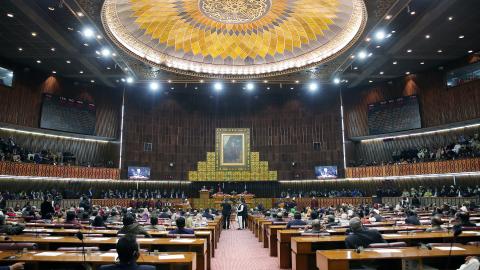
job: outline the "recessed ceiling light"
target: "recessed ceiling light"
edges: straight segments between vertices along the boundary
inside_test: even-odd
[[[92,38],[95,34],[94,30],[92,29],[93,28],[87,27],[83,29],[82,33],[84,37],[88,38]]]
[[[268,90],[270,90],[270,87],[265,88]]]
[[[193,88],[196,90],[198,90],[198,87],[196,86]]]
[[[37,35],[37,33],[35,32],[31,32],[31,35],[34,37],[38,36]]]
[[[56,74],[57,72],[54,70],[52,70],[52,74]]]
[[[90,45],[87,43],[82,44],[87,47]]]
[[[268,80],[265,80],[262,82],[267,83],[268,83]]]
[[[116,55],[116,53],[112,53],[112,57],[115,57]]]
[[[72,62],[70,60],[66,60],[66,63],[69,64]]]
[[[462,35],[461,35],[457,38],[462,39],[466,36]]]
[[[82,70],[78,72],[81,74],[83,74],[85,72]]]
[[[11,13],[7,13],[7,15],[6,13],[7,17],[13,18],[15,16]]]
[[[469,50],[468,53],[473,53],[473,50]]]
[[[200,83],[204,83],[204,82],[203,78],[201,81],[200,79]]]
[[[36,63],[39,64],[41,63],[41,60],[36,60]]]
[[[112,69],[110,67],[106,67],[107,71],[108,70]]]
[[[295,83],[298,84],[299,82],[299,80],[296,80]]]
[[[111,52],[109,48],[103,48],[101,51],[101,53],[103,57],[107,57],[111,55]]]
[[[382,47],[379,45],[376,46],[377,49]]]
[[[408,71],[404,73],[407,75],[409,75],[411,73]]]
[[[134,80],[133,77],[127,77],[126,80],[126,82],[130,84],[133,83]]]
[[[23,51],[23,48],[19,47],[18,50],[19,51]]]
[[[50,50],[53,52],[56,50],[53,46]]]
[[[397,32],[394,30],[391,31],[392,34]]]
[[[96,38],[98,39],[102,39],[102,36],[101,35],[97,35]]]
[[[358,57],[361,59],[365,59],[368,55],[368,53],[364,50],[363,50],[358,53]]]
[[[370,80],[369,79],[369,83],[372,83],[374,81]]]
[[[216,92],[220,92],[223,88],[223,84],[219,82],[215,82],[213,87]]]
[[[71,27],[67,27],[67,28],[69,31],[73,31],[75,29]]]
[[[357,67],[352,68],[355,70],[356,70],[359,68]]]
[[[390,20],[392,17],[392,15],[388,15],[384,18],[387,20]]]
[[[366,38],[365,40],[366,42],[370,42],[372,40],[370,38]]]
[[[236,83],[236,80],[231,80],[232,83]]]
[[[125,71],[128,71],[128,68],[124,68]]]
[[[54,7],[50,6],[47,8],[51,11],[54,11],[56,9]]]
[[[294,87],[289,88],[292,90],[294,90]]]
[[[415,11],[411,11],[410,14],[411,15],[415,15],[417,13]]]
[[[430,38],[430,35],[426,34],[428,35],[425,35],[425,38],[428,39]]]
[[[77,16],[82,17],[85,15],[81,12],[77,12],[77,14],[76,12]]]
[[[395,61],[394,60],[393,65],[396,65],[397,63],[397,61]]]
[[[350,58],[353,59],[355,58],[355,55],[351,55]]]
[[[380,71],[379,74],[382,75],[385,73],[382,71]]]
[[[447,18],[449,19],[447,20],[451,21],[455,18],[452,16],[451,16]]]
[[[424,62],[420,62],[421,65],[424,65],[426,63]]]
[[[169,88],[172,90],[174,90],[174,87]]]
[[[339,84],[341,82],[339,78],[334,78],[334,81],[333,79],[334,84]]]
[[[379,41],[383,40],[386,36],[386,34],[384,30],[378,30],[375,34],[375,39]]]
[[[444,51],[440,49],[436,51],[439,53],[442,53]]]
[[[96,81],[94,80],[89,81],[92,83],[93,83]]]
[[[172,80],[168,80],[168,83],[172,83]]]
[[[411,53],[412,51],[412,49],[408,49],[407,52],[407,53]]]

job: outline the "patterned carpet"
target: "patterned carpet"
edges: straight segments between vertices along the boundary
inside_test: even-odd
[[[231,230],[222,230],[221,237],[214,258],[212,258],[212,270],[273,270],[280,269],[278,263],[278,258],[274,257],[270,257],[268,249],[264,248],[262,243],[258,241],[250,230]]]

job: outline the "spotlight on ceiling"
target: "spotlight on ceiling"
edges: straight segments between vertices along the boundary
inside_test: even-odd
[[[359,52],[358,53],[357,55],[359,59],[365,59],[368,55],[368,53],[364,50],[363,50]]]
[[[381,41],[381,40],[385,39],[386,35],[385,31],[383,30],[378,30],[375,34],[375,38],[377,41]]]
[[[215,82],[213,87],[216,92],[219,92],[223,90],[223,84],[220,82]]]
[[[334,81],[333,79],[334,84],[340,84],[340,82],[341,82],[339,78],[334,78]]]
[[[104,57],[108,57],[112,54],[111,53],[110,49],[106,48],[103,48],[101,51],[102,56]]]
[[[126,80],[127,83],[130,84],[134,82],[134,81],[133,77],[127,77]]]
[[[95,34],[93,29],[89,27],[87,27],[83,29],[82,33],[85,38],[92,38],[94,35]]]
[[[254,90],[255,87],[253,83],[250,82],[246,84],[246,90],[250,92]]]
[[[158,82],[150,82],[149,86],[150,90],[155,91],[155,92],[159,90],[159,86]]]
[[[309,92],[311,92],[312,93],[317,91],[318,89],[318,84],[315,82],[311,82],[310,84],[309,82],[308,88]]]

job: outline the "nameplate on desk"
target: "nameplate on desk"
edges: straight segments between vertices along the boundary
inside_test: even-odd
[[[453,247],[448,246],[445,246],[441,247],[434,247],[434,249],[436,249],[444,251],[451,251],[449,250],[456,251],[464,251],[465,249],[458,247],[453,246]]]
[[[192,239],[171,239],[170,242],[185,243],[192,243],[196,240]]]
[[[39,253],[33,255],[35,256],[45,256],[50,257],[59,256],[64,254],[64,252],[43,252]]]
[[[96,237],[92,238],[87,238],[88,240],[93,241],[104,241],[109,240],[112,238],[104,237]]]
[[[63,237],[44,237],[41,239],[48,240],[59,240],[65,238]]]
[[[403,251],[400,249],[372,249],[374,250],[370,250],[378,253],[400,253]]]
[[[185,259],[185,256],[182,254],[177,254],[173,255],[159,255],[158,259],[162,260],[175,259]]]

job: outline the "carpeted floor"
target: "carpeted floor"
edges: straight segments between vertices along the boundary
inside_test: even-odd
[[[263,244],[254,236],[252,232],[247,229],[245,230],[231,230],[223,230],[221,236],[214,258],[212,258],[212,270],[274,270],[279,269],[278,258],[269,256],[269,252],[267,248],[263,248]]]

